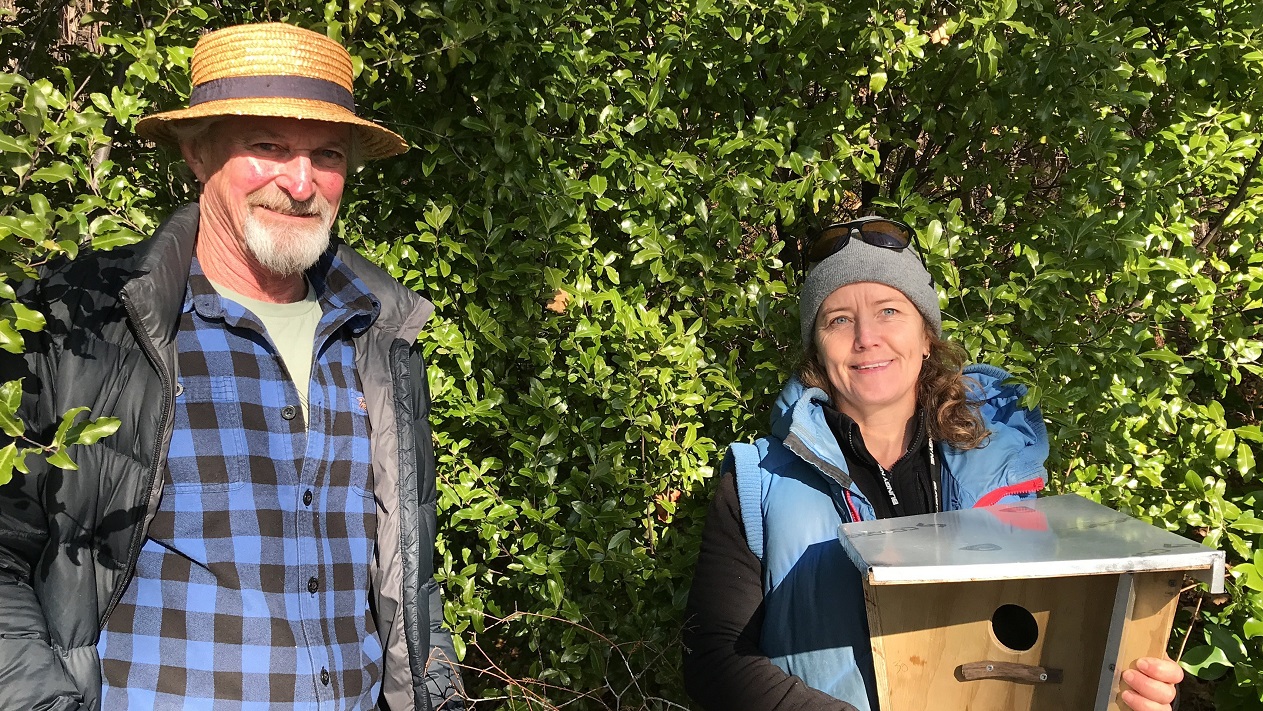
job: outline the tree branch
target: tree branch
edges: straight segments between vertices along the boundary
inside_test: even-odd
[[[1263,153],[1263,148],[1257,150],[1253,159],[1244,172],[1240,181],[1236,192],[1230,201],[1215,219],[1211,221],[1209,229],[1197,246],[1199,250],[1205,251],[1210,249],[1218,237],[1221,229],[1226,220],[1240,205],[1244,200],[1250,184],[1256,175]]]

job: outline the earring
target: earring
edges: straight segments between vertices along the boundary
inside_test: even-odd
[[[923,360],[928,360],[930,356],[930,354],[929,353],[925,353],[924,355],[923,353]]]

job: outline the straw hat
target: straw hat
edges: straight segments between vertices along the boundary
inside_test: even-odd
[[[188,108],[144,117],[136,124],[136,132],[145,138],[173,145],[179,143],[171,127],[180,120],[220,116],[254,116],[295,118],[349,124],[356,130],[363,158],[382,158],[404,153],[409,147],[396,133],[355,115],[350,54],[340,44],[321,34],[282,23],[237,25],[203,35],[194,49],[191,65],[193,87]]]

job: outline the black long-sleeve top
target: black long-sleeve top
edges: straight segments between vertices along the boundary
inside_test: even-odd
[[[686,610],[683,634],[685,687],[691,697],[708,711],[856,711],[855,707],[811,687],[775,666],[759,648],[764,617],[761,563],[746,543],[734,475],[724,472],[710,507]],[[901,516],[927,512],[934,503],[925,493],[932,490],[932,468],[923,416],[919,417],[909,450],[889,472],[897,496],[902,499]],[[878,465],[865,448],[851,418],[829,410],[825,416],[847,459],[848,468],[881,519],[896,515],[885,487],[880,484]]]

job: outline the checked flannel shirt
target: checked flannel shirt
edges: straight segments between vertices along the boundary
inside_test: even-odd
[[[317,327],[309,393],[310,423],[305,428],[296,390],[263,326],[247,309],[217,294],[194,258],[178,333],[178,372],[175,422],[162,498],[124,596],[109,619],[98,644],[104,680],[102,709],[373,709],[379,694],[383,653],[369,609],[370,562],[374,559],[376,526],[367,413],[355,372],[352,336],[370,327],[380,306],[344,264],[329,251],[307,275],[324,314]]]

